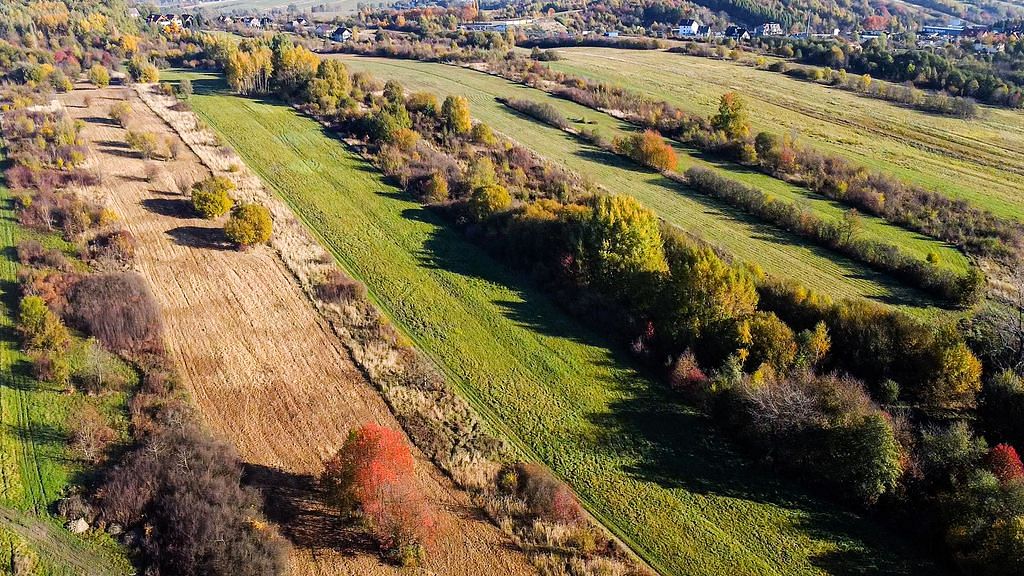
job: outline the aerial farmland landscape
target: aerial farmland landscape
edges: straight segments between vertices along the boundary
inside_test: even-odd
[[[1016,575],[1024,572],[1024,225],[1024,4],[1016,2],[750,2],[689,0],[293,2],[270,0],[11,0],[0,9],[0,575],[346,576],[385,574],[594,576],[713,575]]]

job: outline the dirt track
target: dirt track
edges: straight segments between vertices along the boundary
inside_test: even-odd
[[[350,428],[371,421],[395,428],[400,427],[381,398],[360,373],[276,254],[267,246],[240,253],[226,246],[219,223],[194,218],[186,199],[173,190],[173,177],[156,178],[152,184],[144,178],[147,163],[123,146],[126,131],[105,119],[110,105],[124,92],[111,89],[102,91],[78,90],[63,97],[70,114],[87,122],[83,134],[91,150],[90,162],[98,162],[105,179],[99,189],[138,240],[137,270],[147,278],[164,312],[167,345],[206,424],[217,434],[232,442],[250,467],[250,477],[268,496],[268,512],[295,545],[291,575],[321,575],[409,574],[382,563],[371,541],[336,524],[332,515],[313,499],[312,476],[320,472],[323,460],[339,447]],[[425,567],[417,573],[459,576],[535,573],[526,560],[496,528],[427,459],[417,457],[417,478],[438,514],[438,530]],[[174,133],[132,93],[132,128],[158,133],[161,139]],[[195,181],[209,172],[185,145],[177,161],[155,162],[172,175],[188,174]],[[94,99],[89,109],[82,104],[87,93]]]

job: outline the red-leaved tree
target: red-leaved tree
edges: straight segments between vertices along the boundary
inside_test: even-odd
[[[367,424],[352,431],[342,448],[326,463],[323,483],[330,501],[346,512],[361,511],[389,558],[403,565],[417,564],[422,558],[425,545],[429,542],[434,524],[433,514],[416,484],[413,475],[413,459],[408,443],[400,432],[375,424]]]
[[[997,445],[991,449],[987,457],[987,462],[989,470],[998,477],[1003,484],[1011,482],[1024,480],[1024,465],[1014,447],[1005,443]]]

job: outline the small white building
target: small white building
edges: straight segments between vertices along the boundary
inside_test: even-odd
[[[341,42],[345,42],[349,40],[352,36],[352,31],[344,27],[339,27],[333,31],[330,37],[332,41]]]
[[[697,20],[693,19],[685,19],[680,22],[677,31],[678,36],[683,37],[689,37],[696,36],[702,24]]]
[[[784,33],[780,24],[776,22],[769,22],[757,27],[754,32],[756,36],[782,36]]]

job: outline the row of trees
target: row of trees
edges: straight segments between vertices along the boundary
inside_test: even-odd
[[[981,299],[985,285],[985,279],[978,269],[973,267],[963,276],[940,265],[937,259],[927,261],[914,258],[896,245],[856,238],[858,219],[856,209],[851,209],[841,221],[826,220],[810,210],[793,203],[778,200],[760,190],[741,184],[704,167],[692,167],[682,176],[674,173],[677,163],[675,151],[656,131],[647,130],[616,139],[605,147],[688,185],[700,192],[715,197],[747,212],[829,248],[855,258],[959,306],[968,307]],[[730,93],[722,97],[719,114],[712,118],[712,124],[717,130],[742,137],[749,132],[741,102],[735,94]],[[568,121],[551,106],[521,100],[505,101],[508,106],[563,129],[570,129]],[[761,133],[752,153],[774,151],[762,149],[762,144],[770,146],[771,142],[763,141],[767,134]],[[580,133],[586,137],[595,137],[586,133]]]
[[[1003,55],[997,55],[996,60],[1007,60],[1011,67],[963,56],[957,58],[939,51],[920,49],[899,50],[878,39],[873,39],[854,49],[832,41],[777,39],[765,39],[766,47],[781,55],[788,55],[806,63],[846,70],[854,74],[864,74],[898,83],[909,82],[918,87],[943,91],[953,96],[970,97],[989,104],[1016,107],[1024,105],[1024,91],[1018,78],[1012,74],[1012,63],[1023,57],[1013,49],[1021,43],[1011,41],[1010,50]]]
[[[982,513],[954,520],[949,511],[978,496],[961,483],[920,482],[922,461],[941,458],[919,446],[924,433],[954,435],[959,428],[943,424],[942,414],[971,414],[982,388],[982,367],[954,325],[929,326],[881,305],[860,301],[832,301],[795,286],[775,283],[745,265],[728,263],[712,250],[659,223],[657,217],[629,197],[592,195],[581,181],[567,178],[559,190],[541,186],[529,175],[537,173],[536,159],[511,152],[500,140],[493,145],[446,133],[430,108],[417,106],[409,113],[417,144],[406,149],[400,137],[373,141],[380,165],[416,195],[443,187],[445,212],[502,259],[527,269],[565,305],[606,329],[614,325],[635,353],[657,365],[667,356],[675,359],[669,378],[694,400],[705,403],[737,437],[784,470],[794,471],[810,483],[847,494],[858,503],[884,501],[887,509],[908,510],[926,503],[931,527],[944,534],[955,534],[963,523],[976,521]],[[984,547],[974,540],[954,541],[953,552],[964,563],[989,573],[999,573],[1001,554],[1015,546],[1011,533],[990,533]],[[998,488],[1001,503],[984,511],[1003,525],[1017,516],[1009,489]],[[964,466],[977,478],[992,477],[990,449],[983,447]],[[883,407],[909,405],[922,416],[913,424]],[[948,474],[955,465],[945,459],[929,468],[932,479]],[[720,118],[720,130],[736,130],[727,118]],[[985,550],[968,561],[967,548]],[[406,103],[425,99],[415,94]]]
[[[767,133],[760,137],[763,153],[759,154],[745,117],[741,98],[734,94],[724,95],[719,113],[710,119],[686,113],[665,102],[656,102],[618,87],[597,83],[556,72],[531,60],[511,58],[492,62],[498,73],[551,91],[557,95],[596,109],[621,111],[632,122],[695,145],[703,150],[758,167],[773,175],[800,182],[814,191],[900,225],[955,244],[969,253],[1017,262],[1024,251],[1024,225],[976,207],[962,200],[951,199],[942,194],[906,184],[888,175],[852,164],[837,156],[830,156],[786,138]]]

